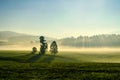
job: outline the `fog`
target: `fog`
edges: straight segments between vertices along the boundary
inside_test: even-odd
[[[97,48],[82,48],[68,47],[62,47],[62,45],[59,49],[59,51],[73,52],[98,52],[96,53],[103,52],[120,52],[120,48],[111,48],[107,47]]]
[[[72,47],[58,46],[58,51],[61,52],[59,51],[70,52],[111,52],[115,51],[116,52],[120,52],[120,48],[110,48],[106,47],[100,48],[80,48]],[[31,51],[32,49],[32,47],[36,47],[38,50],[39,52],[40,46],[38,45],[2,45],[1,47],[0,45],[0,50],[19,50],[23,51],[26,50]],[[48,52],[49,50],[49,45],[48,47]]]
[[[1,47],[0,45],[0,50],[24,50],[22,51],[27,50],[31,50],[32,48],[32,46],[20,45],[2,45]]]

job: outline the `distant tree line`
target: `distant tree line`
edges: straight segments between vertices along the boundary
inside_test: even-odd
[[[89,36],[91,37],[87,36],[80,36],[76,38],[72,37],[68,38],[65,38],[61,40],[61,45],[67,46],[82,47],[120,47],[120,35],[112,34],[110,35],[106,34],[108,35],[104,34],[103,35],[99,35]]]

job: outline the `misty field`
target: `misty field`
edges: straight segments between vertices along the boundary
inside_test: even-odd
[[[83,51],[79,52],[69,51],[71,52],[65,51],[67,52],[63,51],[59,52],[56,56],[52,55],[48,52],[47,51],[46,55],[39,55],[38,53],[34,54],[31,54],[31,51],[9,51],[1,50],[0,53],[0,79],[3,80],[12,80],[20,79],[31,80],[120,80],[120,51]]]

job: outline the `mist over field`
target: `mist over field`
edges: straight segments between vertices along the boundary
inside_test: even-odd
[[[81,48],[73,47],[63,46],[59,46],[58,44],[58,51],[62,52],[60,51],[65,52],[99,52],[97,53],[102,52],[119,52],[120,50],[119,46],[118,48],[111,47],[113,48],[106,47],[98,48]],[[32,51],[32,48],[35,47],[36,47],[39,52],[40,48],[40,45],[39,44],[37,45],[4,45],[0,46],[0,50],[18,50],[25,51],[23,50]],[[48,52],[50,48],[49,49],[50,44],[49,46],[48,44]]]
[[[49,48],[51,44],[51,42],[55,40],[57,42],[58,46],[58,50],[60,51],[77,52],[90,52],[94,51],[98,52],[105,51],[111,52],[112,51],[120,51],[120,35],[111,34],[107,35],[104,34],[104,35],[87,36],[79,36],[76,38],[72,37],[68,37],[60,39],[55,38],[45,37],[45,39],[48,44],[48,50],[49,52]],[[27,50],[31,51],[33,47],[36,47],[38,50],[39,52],[40,48],[39,36],[35,36],[31,35],[18,33],[9,31],[1,31],[0,34],[0,50]]]
[[[45,36],[45,39],[48,45],[48,48],[46,52],[46,56],[49,55],[49,57],[52,56],[50,52],[50,46],[53,41],[56,41],[58,46],[58,52],[56,56],[52,62],[79,62],[77,63],[86,62],[94,62],[111,63],[120,63],[120,41],[120,35],[118,34],[102,34],[102,35],[84,36],[81,35],[75,38],[76,37],[68,37],[59,39],[55,38],[53,38]],[[16,55],[22,51],[22,52],[23,53],[18,55],[26,54],[30,54],[32,52],[32,48],[35,47],[37,48],[37,51],[35,55],[32,56],[38,55],[40,51],[40,44],[41,46],[39,39],[40,36],[36,36],[25,34],[18,33],[9,31],[2,31],[4,32],[0,32],[0,51],[1,51],[5,52],[0,54],[3,56],[6,55],[3,53],[8,53],[7,54],[6,56],[8,56],[12,53],[11,50]],[[25,52],[26,51],[28,52]]]

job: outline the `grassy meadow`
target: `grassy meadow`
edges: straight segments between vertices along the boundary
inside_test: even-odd
[[[83,51],[79,52],[69,51],[63,51],[59,52],[56,56],[52,55],[48,52],[44,55],[39,55],[38,53],[34,54],[31,54],[31,51],[15,51],[1,50],[0,53],[0,79],[3,80],[15,80],[19,79],[26,80],[120,80],[120,51]]]

